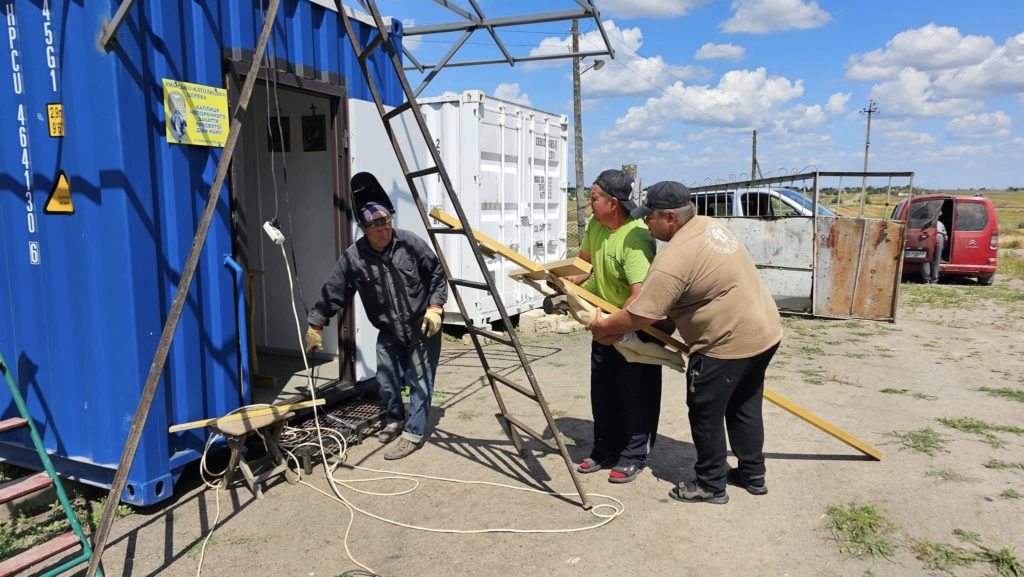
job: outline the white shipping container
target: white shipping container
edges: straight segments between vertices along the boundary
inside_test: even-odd
[[[566,222],[567,155],[568,117],[487,96],[477,89],[457,95],[420,99],[419,105],[471,226],[532,260],[543,263],[565,259],[567,251]],[[508,314],[513,315],[542,306],[542,296],[534,289],[508,278],[507,273],[519,266],[503,258],[484,259]],[[452,275],[469,280],[484,281],[465,237],[446,235],[439,238]],[[465,289],[460,292],[473,324],[481,324],[501,319],[492,298],[480,291]],[[429,205],[455,214],[438,175],[419,180],[424,184]],[[455,298],[450,298],[446,308],[446,320],[460,319]]]
[[[479,91],[466,91],[459,96],[422,99],[419,104],[471,226],[537,262],[550,262],[566,258],[567,117],[488,97]],[[395,226],[429,239],[373,102],[349,99],[349,123],[351,174],[366,171],[373,173],[389,195],[396,209]],[[542,297],[533,289],[507,278],[507,272],[518,267],[502,258],[484,259],[495,278],[504,306],[510,316],[542,305]],[[355,326],[357,382],[374,376],[376,368],[375,345],[377,331],[369,322],[360,304],[357,308]],[[411,112],[406,112],[391,122],[411,171],[431,167],[431,158],[418,135]],[[439,235],[442,251],[453,275],[470,280],[483,280],[465,238],[459,235]],[[491,298],[479,290],[461,289],[465,305],[474,325],[489,322],[500,318]],[[450,213],[454,212],[437,175],[417,180],[429,208],[436,206]],[[446,308],[445,322],[462,322],[455,299],[450,295]]]

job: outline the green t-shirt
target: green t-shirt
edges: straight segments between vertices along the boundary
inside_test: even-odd
[[[589,253],[594,272],[584,287],[618,307],[622,306],[631,293],[630,285],[643,282],[655,254],[656,244],[647,227],[640,220],[630,219],[616,230],[612,230],[592,218],[587,226],[580,251]]]

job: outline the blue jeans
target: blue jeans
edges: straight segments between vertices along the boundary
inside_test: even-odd
[[[378,335],[376,346],[377,360],[377,379],[379,383],[387,423],[405,423],[402,437],[419,444],[425,434],[428,415],[441,348],[441,332],[428,339],[419,334],[411,344],[406,345],[382,331]],[[407,416],[400,392],[405,383],[410,386],[410,402]]]

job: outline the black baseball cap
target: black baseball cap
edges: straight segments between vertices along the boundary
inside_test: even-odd
[[[680,208],[690,202],[690,191],[685,185],[674,181],[660,181],[647,189],[647,195],[642,206],[636,208],[631,211],[632,218],[642,219],[655,210],[664,210]]]
[[[621,205],[629,212],[636,210],[637,206],[635,202],[630,198],[632,193],[633,178],[623,171],[615,169],[611,169],[601,172],[593,184],[598,186],[607,194],[619,200]]]

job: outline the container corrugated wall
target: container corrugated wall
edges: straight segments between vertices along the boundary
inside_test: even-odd
[[[135,2],[110,53],[96,46],[101,26],[114,12],[118,3],[100,2],[2,0],[8,41],[0,71],[0,349],[10,364],[61,474],[100,486],[111,481],[221,153],[219,148],[169,144],[166,140],[161,78],[224,88],[224,58],[250,59],[263,17],[258,1]],[[167,426],[226,412],[240,405],[237,327],[233,279],[223,260],[233,249],[227,191],[223,192],[129,479],[125,501],[144,505],[171,496],[174,476],[202,450],[203,430],[168,436]],[[303,76],[329,80],[344,76],[351,98],[370,97],[336,13],[302,0],[283,1],[271,46],[275,66]],[[0,436],[0,458],[31,467],[36,463],[28,436],[17,432]],[[45,215],[42,209],[61,170],[69,178],[74,215]],[[47,123],[47,103],[63,103],[66,137],[50,138]],[[397,80],[392,78],[380,87],[391,105],[402,102]],[[0,395],[3,418],[15,411],[5,390]],[[376,70],[389,70],[380,51],[374,55]],[[396,43],[400,42],[400,24],[395,23]]]
[[[420,99],[419,104],[471,226],[536,262],[546,263],[566,258],[566,235],[567,137],[568,121],[566,116],[543,111],[520,104],[490,97],[478,90],[468,90],[457,96]],[[507,273],[519,267],[507,258],[487,259],[489,273],[493,276],[507,313],[513,315],[542,306],[543,296],[533,288],[509,278]],[[469,246],[461,237],[449,235],[440,239],[452,271],[461,278],[484,281]],[[477,325],[501,319],[493,299],[479,291],[464,291],[463,297],[472,321]],[[437,177],[426,180],[428,204],[455,213]],[[460,318],[455,299],[450,299],[445,308],[450,318]]]

